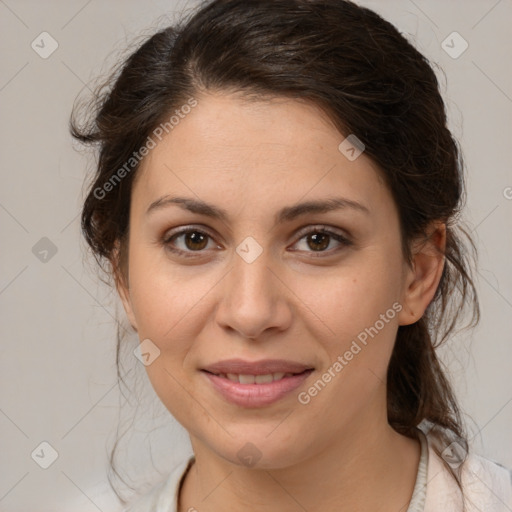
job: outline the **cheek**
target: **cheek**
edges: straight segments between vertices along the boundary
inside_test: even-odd
[[[366,328],[371,326],[400,299],[400,268],[396,263],[380,257],[361,258],[357,263],[340,269],[337,274],[312,284],[315,291],[309,298],[312,308],[337,337],[346,340],[355,336]],[[395,317],[395,309],[388,316]]]
[[[315,312],[330,329],[323,329],[322,343],[326,358],[324,371],[331,370],[326,379],[332,379],[331,390],[335,395],[337,400],[348,408],[355,406],[352,400],[357,396],[361,402],[365,402],[386,379],[387,368],[395,340],[398,327],[398,314],[402,307],[399,301],[400,295],[400,260],[398,251],[395,258],[389,258],[383,249],[366,252],[364,256],[355,259],[353,264],[340,269],[337,276],[322,282],[311,301]],[[328,391],[317,403],[327,405],[332,396]]]
[[[302,390],[301,403],[309,402],[306,406],[313,417],[321,417],[323,422],[338,426],[350,418],[358,416],[376,396],[380,396],[386,381],[387,368],[396,336],[398,314],[402,305],[396,300],[396,290],[386,279],[376,280],[361,276],[361,280],[353,277],[345,280],[332,281],[329,287],[316,297],[315,306],[325,324],[329,327],[319,339],[324,353],[323,366],[318,373],[317,380],[311,383],[310,387]]]
[[[140,246],[131,253],[130,268],[130,294],[133,311],[138,323],[140,336],[158,340],[162,340],[184,329],[192,328],[195,324],[191,319],[194,309],[199,303],[204,295],[210,281],[206,273],[204,279],[194,277],[192,267],[179,268],[170,264],[163,249],[159,250],[146,250]]]
[[[208,286],[213,286],[207,276],[203,279],[198,277],[194,279],[188,269],[182,270],[173,269],[167,260],[151,251],[134,250],[130,262],[130,294],[132,307],[137,323],[139,340],[150,339],[160,351],[158,356],[145,368],[153,389],[167,409],[175,416],[178,421],[185,422],[188,416],[183,411],[190,411],[191,406],[190,393],[193,389],[183,366],[194,340],[198,337],[202,325],[200,318],[204,313],[204,297]],[[202,414],[200,409],[193,414]]]

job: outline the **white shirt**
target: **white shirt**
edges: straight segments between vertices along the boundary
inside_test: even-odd
[[[495,462],[471,453],[462,466],[461,476],[466,504],[466,512],[512,512],[512,471]],[[441,459],[433,449],[431,439],[420,431],[420,438],[422,449],[413,495],[407,512],[463,512],[462,499],[458,486]],[[180,485],[186,473],[195,461],[192,456],[176,467],[165,480],[153,488],[151,492],[139,498],[123,512],[176,512]]]

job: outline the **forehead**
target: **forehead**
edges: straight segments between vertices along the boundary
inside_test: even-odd
[[[271,201],[295,203],[302,197],[307,199],[335,192],[358,202],[368,198],[373,205],[386,191],[377,166],[363,153],[351,162],[338,148],[345,137],[334,126],[327,116],[315,105],[291,99],[277,98],[266,101],[247,101],[235,95],[217,94],[197,97],[198,104],[165,134],[142,162],[135,185],[137,192],[135,199],[147,204],[166,193],[182,192],[205,199],[215,197],[222,202],[234,200],[242,194],[246,198],[260,197],[268,205]]]

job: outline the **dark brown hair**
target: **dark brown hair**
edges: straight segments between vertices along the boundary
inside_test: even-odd
[[[205,3],[192,15],[150,37],[117,69],[88,108],[89,116],[80,123],[74,115],[70,124],[73,136],[83,142],[99,145],[99,162],[82,211],[82,230],[99,264],[109,273],[126,277],[130,195],[138,164],[107,192],[98,193],[145,143],[155,128],[192,97],[206,91],[224,91],[243,94],[248,98],[288,97],[319,105],[343,135],[354,134],[365,144],[365,154],[376,162],[399,210],[404,257],[411,262],[411,241],[428,236],[428,228],[434,220],[447,223],[444,272],[434,298],[420,321],[399,328],[387,375],[388,421],[394,429],[408,437],[417,437],[417,426],[424,420],[430,421],[439,440],[438,453],[454,439],[468,447],[458,406],[435,350],[460,324],[466,310],[470,312],[467,328],[479,320],[479,308],[469,262],[476,255],[473,241],[457,221],[464,197],[463,166],[460,148],[447,127],[446,111],[432,66],[394,26],[370,10],[345,0],[217,0]],[[115,256],[116,243],[120,244],[119,260]],[[117,364],[122,337],[118,335]]]

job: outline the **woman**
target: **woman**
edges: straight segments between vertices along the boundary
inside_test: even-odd
[[[129,506],[129,511],[249,511],[256,510],[503,511],[512,509],[511,471],[469,452],[458,408],[434,349],[452,333],[466,304],[478,322],[478,305],[467,256],[455,219],[463,198],[463,168],[458,146],[447,128],[445,110],[434,72],[425,59],[393,26],[369,10],[343,0],[218,0],[206,3],[189,20],[155,34],[127,59],[110,89],[99,96],[95,117],[84,127],[73,121],[73,135],[83,142],[100,144],[97,172],[83,207],[83,233],[100,263],[106,260],[130,323],[141,341],[139,354],[155,392],[169,411],[188,431],[194,453],[153,490]]]

